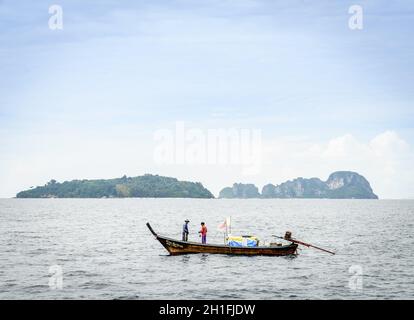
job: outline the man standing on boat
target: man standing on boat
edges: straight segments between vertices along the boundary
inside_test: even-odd
[[[189,232],[188,225],[189,221],[187,218],[185,221],[185,224],[183,225],[182,238],[183,241],[188,241],[188,236]]]
[[[206,244],[207,227],[206,226],[204,222],[201,222],[201,230],[199,232],[201,235],[202,240],[202,244]]]

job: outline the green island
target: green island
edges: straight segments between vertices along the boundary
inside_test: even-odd
[[[146,174],[142,176],[131,177],[124,176],[120,178],[110,179],[88,180],[77,180],[67,181],[60,183],[54,180],[52,180],[45,185],[20,192],[15,196],[18,198],[128,198],[132,197],[143,198],[214,198],[213,194],[200,183],[196,182],[180,181],[175,178],[161,176],[157,175]]]

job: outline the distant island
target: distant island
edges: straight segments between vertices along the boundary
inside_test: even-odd
[[[39,186],[35,188],[20,192],[15,196],[18,198],[127,198],[131,197],[148,198],[214,198],[213,194],[200,183],[196,182],[180,181],[174,178],[160,176],[157,175],[146,174],[142,176],[132,177],[123,176],[122,178],[94,180],[80,180],[66,181],[62,183],[52,180],[43,186]]]
[[[220,191],[219,198],[309,198],[347,199],[378,199],[378,196],[374,194],[369,182],[361,175],[355,172],[347,171],[338,171],[331,174],[327,181],[323,181],[318,178],[312,178],[308,179],[300,178],[285,182],[278,185],[268,184],[263,187],[260,195],[257,187],[252,184],[246,184],[236,183],[231,187],[226,187]]]
[[[61,183],[51,179],[47,184],[19,192],[15,197],[20,198],[209,198],[214,198],[214,195],[199,182],[180,181],[175,178],[149,174],[133,177],[124,176],[120,178],[92,180],[74,180]],[[316,178],[305,179],[299,178],[276,185],[270,184],[265,185],[260,193],[258,188],[253,184],[234,183],[232,187],[223,188],[219,194],[219,198],[236,199],[263,198],[319,198],[342,199],[378,199],[378,196],[374,194],[369,182],[362,176],[357,173],[348,171],[339,171],[331,174],[326,182]]]

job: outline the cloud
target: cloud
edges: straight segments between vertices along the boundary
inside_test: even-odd
[[[414,181],[414,175],[411,168],[414,161],[414,154],[411,146],[394,131],[386,131],[377,135],[370,140],[365,142],[358,139],[351,134],[335,137],[324,143],[320,142],[316,143],[303,138],[286,138],[265,142],[264,157],[267,161],[264,172],[273,172],[272,183],[278,182],[298,176],[311,177],[316,176],[326,180],[328,174],[337,170],[349,170],[358,172],[366,177],[370,181],[374,191],[384,198],[401,198],[414,196],[412,185]]]
[[[396,132],[392,131],[387,131],[378,135],[371,140],[369,144],[369,148],[378,156],[390,156],[404,154],[410,152],[410,148],[407,142],[401,139]]]
[[[342,3],[328,2],[319,5],[309,1],[284,2],[244,0],[179,1],[152,3],[133,2],[121,6],[113,0],[87,5],[82,1],[63,1],[64,29],[58,33],[47,28],[49,2],[19,3],[7,0],[0,7],[1,41],[6,44],[0,54],[0,69],[6,76],[0,80],[0,196],[12,196],[21,189],[45,182],[49,179],[102,178],[151,172],[202,182],[214,192],[233,182],[276,183],[299,176],[317,176],[324,178],[334,170],[356,170],[370,179],[375,191],[382,197],[413,197],[411,165],[413,159],[411,147],[397,133],[413,138],[413,45],[411,39],[413,5],[380,1],[367,5],[366,29],[361,32],[350,31],[347,26],[348,10]],[[243,166],[158,166],[154,165],[152,134],[156,127],[165,127],[183,119],[196,128],[244,127],[262,130],[264,153],[261,173],[243,175]],[[381,133],[367,141],[361,140],[361,135]]]
[[[260,188],[267,183],[277,184],[298,177],[318,177],[325,181],[330,173],[340,170],[349,170],[358,172],[367,178],[376,194],[383,198],[414,198],[414,192],[412,186],[414,179],[412,168],[414,161],[414,153],[412,147],[394,131],[385,131],[365,141],[351,134],[334,137],[326,141],[319,141],[301,136],[286,136],[275,138],[262,136],[262,164],[257,172],[247,174],[244,165],[224,164],[173,164],[160,165],[155,162],[153,153],[158,143],[147,133],[128,128],[103,135],[90,132],[74,132],[68,137],[64,131],[51,135],[47,132],[18,137],[9,142],[15,146],[25,146],[13,150],[8,146],[9,152],[0,153],[0,162],[5,170],[0,171],[0,197],[12,197],[19,191],[34,185],[42,185],[52,178],[58,180],[105,178],[119,177],[125,174],[132,176],[150,173],[176,177],[180,179],[201,182],[216,195],[222,188],[235,182],[254,183]]]

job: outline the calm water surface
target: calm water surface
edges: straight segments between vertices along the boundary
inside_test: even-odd
[[[7,199],[0,202],[0,299],[259,299],[414,299],[414,200],[210,200],[176,199],[58,199],[40,200]],[[150,221],[157,232],[176,238],[181,236],[182,220],[190,219],[190,240],[199,241],[197,234],[199,223],[204,220],[209,228],[208,242],[223,243],[223,235],[215,229],[228,215],[232,215],[233,233],[253,233],[269,243],[272,234],[282,235],[290,229],[295,237],[337,251],[335,256],[304,247],[297,257],[239,257],[220,255],[192,255],[171,257],[146,229],[145,222]],[[62,269],[63,289],[54,289],[48,285],[56,267]]]

